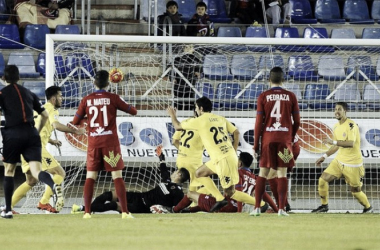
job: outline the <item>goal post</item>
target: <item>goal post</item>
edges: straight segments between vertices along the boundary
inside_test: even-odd
[[[135,118],[120,113],[118,120],[118,131],[126,170],[122,173],[129,191],[147,190],[159,182],[158,161],[153,149],[161,143],[170,166],[175,167],[176,148],[170,143],[174,130],[165,109],[170,105],[191,105],[200,95],[209,95],[214,103],[213,112],[224,116],[235,124],[240,132],[240,144],[238,150],[252,153],[257,94],[269,88],[267,77],[269,70],[274,66],[281,65],[286,73],[284,86],[295,93],[300,103],[302,124],[298,135],[302,149],[294,171],[289,176],[289,198],[292,209],[307,211],[319,206],[318,178],[333,156],[326,160],[322,168],[316,167],[314,162],[328,149],[322,142],[323,137],[331,137],[333,126],[336,122],[332,107],[335,101],[341,100],[349,102],[351,109],[347,116],[358,123],[361,132],[362,152],[366,171],[363,188],[373,207],[380,207],[380,173],[378,163],[380,156],[380,131],[378,127],[380,101],[379,96],[380,55],[378,41],[369,39],[239,38],[217,37],[182,37],[63,35],[48,34],[46,38],[46,86],[57,85],[64,87],[64,105],[60,110],[61,122],[67,123],[72,120],[81,98],[93,91],[93,77],[96,70],[118,68],[124,73],[124,80],[117,84],[111,84],[110,91],[117,93],[140,110]],[[73,138],[58,132],[58,139],[62,141],[62,156],[53,148],[49,149],[57,158],[68,173],[65,183],[66,210],[74,203],[81,203],[85,173],[86,144],[84,138]],[[343,179],[330,184],[330,210],[343,211],[352,210],[359,211],[363,209],[352,196]],[[97,185],[95,195],[114,187],[109,175],[101,173]],[[319,61],[332,56],[338,57],[344,68],[329,68]],[[195,49],[193,61],[187,62],[186,45]],[[192,110],[178,110],[179,120],[192,116]],[[175,93],[178,81],[185,86],[181,90],[189,91],[189,95],[179,95]],[[310,45],[322,48],[317,53],[309,52]],[[234,62],[247,55],[251,61]],[[254,51],[255,47],[268,48],[264,51]],[[334,52],[325,50],[326,46],[334,48]],[[304,60],[306,56],[309,60],[298,64],[297,60]],[[208,161],[207,152],[204,152],[204,161]],[[186,60],[176,60],[184,55]],[[306,48],[298,51],[297,46]],[[194,71],[196,76],[189,77]],[[252,167],[257,171],[255,162]],[[365,59],[356,57],[365,55]],[[343,74],[339,75],[339,70],[343,70]]]

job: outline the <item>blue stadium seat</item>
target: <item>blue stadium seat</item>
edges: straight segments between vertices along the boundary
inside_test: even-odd
[[[29,46],[34,48],[41,49],[45,49],[45,38],[46,34],[50,34],[50,30],[46,24],[30,24],[26,26],[24,36],[24,43]]]
[[[346,0],[344,4],[343,13],[343,18],[347,19],[351,24],[374,24],[374,20],[370,19],[368,6],[366,1],[364,0]]]
[[[196,4],[195,0],[178,0],[180,1],[176,1],[178,5],[179,12],[182,16],[181,18],[183,22],[187,23],[190,20],[194,14],[196,9]]]
[[[201,83],[197,83],[195,87],[200,92],[201,96],[197,96],[196,94],[196,98],[202,97],[203,96],[207,97],[211,100],[213,101],[213,107],[215,108],[219,108],[220,106],[221,105],[217,102],[212,100],[216,99],[215,98],[214,89],[211,83],[205,82]]]
[[[376,66],[372,64],[371,57],[369,56],[351,56],[348,58],[347,69],[347,75],[348,75],[352,72],[358,70],[353,76],[353,78],[360,81],[364,81],[365,79],[359,72],[359,70],[363,72],[369,79],[373,81],[378,81],[379,77],[376,73]]]
[[[210,20],[216,23],[229,23],[233,20],[232,19],[228,17],[225,1],[215,0],[203,0],[203,2],[205,2],[208,8],[207,7],[207,12],[210,17]]]
[[[4,58],[2,53],[0,51],[0,76],[1,78],[4,74],[5,67],[5,63]]]
[[[362,39],[380,39],[380,28],[364,28],[362,32]],[[373,52],[377,53],[380,52],[380,47],[378,46],[365,46],[365,50],[368,52],[372,53]]]
[[[372,4],[371,17],[379,23],[380,23],[380,0],[374,0]]]
[[[360,91],[356,83],[346,83],[342,85],[336,90],[336,91],[334,95],[334,100],[339,101],[343,101],[347,102],[349,111],[350,110],[361,110],[365,108],[365,105],[362,103],[357,103],[361,101]]]
[[[21,79],[22,78],[38,78],[40,75],[40,73],[36,72],[36,68],[34,59],[32,54],[28,52],[12,52],[9,56],[8,62],[7,65],[15,65],[18,67]]]
[[[255,84],[252,84],[245,88],[243,93],[239,100],[243,100],[242,102],[238,102],[236,108],[240,110],[251,109],[256,109],[257,107],[257,99],[260,94],[265,90],[266,86],[264,83],[259,83]]]
[[[265,27],[248,27],[246,30],[245,37],[264,38],[270,37],[269,32],[267,37],[267,31]],[[275,51],[275,47],[274,46],[264,45],[247,45],[248,50],[254,52],[268,52],[271,46],[272,52]]]
[[[326,28],[318,28],[308,27],[304,29],[303,37],[307,39],[327,39],[329,38]],[[331,46],[312,45],[308,45],[307,48],[310,52],[321,53],[330,53],[334,52],[334,48]]]
[[[345,23],[345,19],[341,18],[341,15],[339,5],[337,1],[338,0],[317,0],[315,6],[315,18],[321,23],[332,23],[343,24]]]
[[[8,10],[6,0],[0,0],[0,19],[1,21],[5,21],[9,18],[9,14],[10,14]]]
[[[259,68],[258,66],[259,72],[265,79],[268,79],[269,77],[269,73],[272,68],[277,66],[282,68],[285,69],[285,66],[284,61],[281,55],[261,55],[259,61]],[[284,77],[287,78],[287,76]]]
[[[233,100],[235,97],[241,90],[239,83],[219,83],[217,86],[216,93],[216,97],[219,103],[221,103],[221,107],[225,108],[226,109],[234,109],[236,106],[237,100]]]
[[[45,95],[45,82],[43,81],[27,81],[23,83],[23,87],[27,88],[28,89],[37,95],[37,97],[41,100],[45,100],[46,96]]]
[[[55,34],[80,34],[80,30],[79,26],[75,25],[57,25],[55,30]]]
[[[148,13],[149,15],[149,0],[140,0],[140,19],[147,21],[149,20]],[[157,0],[157,15],[161,15],[166,12],[166,0]],[[150,16],[151,21],[153,21],[154,9],[155,9],[154,2],[156,1],[152,1],[152,5],[150,6],[151,10],[151,18]],[[180,12],[181,14],[181,9]],[[195,11],[194,9],[193,11]]]
[[[69,54],[66,57],[64,64],[67,75],[71,75],[73,77],[78,77],[79,69],[78,67],[79,63],[79,58],[73,53]]]
[[[368,109],[377,111],[380,110],[380,93],[375,89],[373,85],[369,84],[368,84],[364,87],[363,96],[363,101],[365,102],[367,110]],[[380,91],[380,84],[376,84],[377,89],[379,89]]]
[[[250,80],[254,78],[257,74],[258,72],[256,62],[254,56],[249,54],[240,54],[238,55],[233,55],[231,62],[231,72],[234,77],[238,80]]]
[[[20,42],[20,36],[18,28],[19,27],[15,24],[0,24],[0,49],[21,49],[25,47]],[[6,38],[8,39],[3,39]]]
[[[309,107],[310,108],[314,110],[330,110],[334,108],[334,104],[330,101],[325,99],[330,95],[330,90],[328,84],[307,84],[305,88],[305,90],[304,99],[308,101]]]
[[[74,53],[67,55],[65,62],[66,73],[69,74],[73,77],[77,77],[86,78],[92,77],[96,74],[95,73],[90,57],[85,53]]]
[[[233,76],[231,75],[227,57],[226,55],[206,55],[204,59],[203,66],[203,73],[206,78],[213,80],[232,80]]]
[[[304,56],[290,56],[288,60],[288,74],[290,78],[291,76],[294,80],[309,81],[316,81],[320,78],[316,71],[314,67],[313,62],[310,56],[306,55]]]
[[[336,39],[356,39],[356,36],[354,30],[351,28],[334,28],[336,29],[332,29],[331,36],[331,38]],[[336,47],[339,49],[342,50],[357,50],[360,48],[359,46],[341,45]]]
[[[63,98],[62,107],[71,108],[75,108],[79,106],[80,99],[79,94],[79,86],[78,82],[68,81],[61,86],[62,90],[62,94]]]
[[[285,85],[284,83],[284,88],[292,92],[296,95],[298,102],[299,109],[307,109],[308,107],[308,103],[304,103],[302,100],[302,92],[300,88],[299,84],[290,83],[286,83]]]
[[[299,38],[299,36],[298,29],[294,27],[278,27],[275,32],[275,37],[278,38]],[[278,49],[283,52],[303,52],[305,51],[307,47],[306,46],[292,45],[281,45],[277,47],[279,48]]]
[[[229,26],[231,27],[219,27],[218,29],[217,36],[220,37],[242,37],[242,35],[241,31],[239,27],[233,27]],[[244,45],[221,45],[219,48],[224,51],[237,52],[243,52],[247,51],[247,47]]]
[[[326,80],[331,81],[344,80],[346,77],[343,61],[342,57],[341,56],[333,55],[324,55],[320,57],[318,64],[318,74],[324,78]]]
[[[46,74],[46,55],[45,53],[41,53],[38,55],[36,68],[37,72],[39,72],[44,78]]]
[[[292,23],[299,24],[315,24],[317,23],[317,19],[313,18],[313,15],[311,7],[309,0],[289,0],[290,3],[292,7],[291,16]]]

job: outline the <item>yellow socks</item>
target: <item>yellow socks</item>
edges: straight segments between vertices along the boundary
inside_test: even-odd
[[[209,177],[201,177],[196,179],[209,191],[214,198],[215,196],[216,201],[220,201],[224,200],[224,196],[221,194],[219,190],[216,186],[213,180]]]
[[[30,190],[31,190],[32,186],[28,185],[27,182],[24,182],[16,189],[12,197],[12,209],[24,196],[25,198],[26,193]]]
[[[45,191],[40,201],[41,204],[45,204],[49,203],[50,199],[50,198],[53,194],[53,192],[50,187],[46,187],[45,190]],[[56,174],[52,176],[54,177],[52,178],[55,184],[59,185],[63,182],[64,178],[61,176]]]
[[[327,182],[321,178],[319,178],[318,189],[319,194],[321,199],[321,204],[324,205],[328,204],[328,196],[329,186],[328,182]]]
[[[255,198],[251,196],[246,193],[239,191],[236,190],[234,194],[231,197],[231,199],[245,203],[253,205],[255,205]],[[263,200],[260,205],[260,207],[264,205],[265,203]]]
[[[358,200],[360,204],[364,206],[365,208],[369,208],[370,206],[370,204],[367,198],[367,197],[364,192],[360,191],[361,192],[352,192],[353,196]]]

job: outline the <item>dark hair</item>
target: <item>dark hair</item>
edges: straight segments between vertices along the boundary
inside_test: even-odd
[[[179,174],[181,174],[180,183],[183,183],[190,179],[190,175],[188,170],[184,168],[180,168],[178,171]]]
[[[95,84],[99,89],[103,89],[108,86],[109,82],[109,74],[108,72],[104,70],[101,70],[97,72],[95,76]]]
[[[283,71],[281,67],[275,67],[271,69],[270,74],[270,81],[275,84],[280,84],[283,80],[283,75],[284,75]]]
[[[211,112],[212,110],[212,105],[213,107],[211,100],[208,98],[204,96],[196,100],[196,103],[199,108],[202,107],[203,107],[203,112]]]
[[[239,158],[239,159],[242,163],[244,167],[250,167],[253,161],[253,157],[250,153],[246,152],[241,152]]]
[[[61,87],[57,86],[51,86],[45,90],[45,94],[48,101],[49,100],[54,96],[57,95],[59,91],[62,91]]]
[[[196,6],[196,8],[201,7],[205,7],[205,8],[207,11],[207,7],[206,3],[202,2],[198,2]]]
[[[7,65],[4,70],[4,78],[7,83],[12,84],[17,84],[20,78],[19,75],[19,70],[17,66],[15,65]]]
[[[168,1],[166,5],[166,9],[167,9],[170,7],[175,5],[178,9],[178,5],[176,1]]]
[[[335,105],[339,105],[342,106],[345,111],[348,111],[348,104],[345,102],[336,102]]]

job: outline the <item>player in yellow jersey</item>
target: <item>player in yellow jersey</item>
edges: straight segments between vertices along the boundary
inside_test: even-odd
[[[363,213],[373,213],[373,209],[368,200],[367,197],[361,189],[362,184],[361,179],[364,175],[365,171],[363,166],[363,162],[360,147],[360,135],[358,126],[352,119],[347,118],[346,114],[348,106],[346,102],[337,102],[335,106],[335,117],[339,122],[334,126],[333,131],[334,136],[333,139],[327,138],[323,140],[324,143],[332,145],[326,153],[316,161],[316,165],[320,166],[328,156],[338,152],[335,158],[324,171],[319,179],[318,190],[321,199],[322,205],[312,211],[313,213],[328,212],[328,183],[343,176],[347,184],[351,187],[351,191],[354,196],[364,208]]]
[[[85,134],[85,128],[76,129],[70,128],[64,125],[59,122],[59,115],[58,108],[61,107],[63,99],[61,87],[55,86],[51,86],[45,90],[47,101],[44,105],[44,107],[47,111],[49,115],[49,119],[45,124],[40,133],[42,148],[42,170],[48,172],[53,175],[54,184],[61,185],[65,177],[65,172],[56,159],[47,151],[46,147],[48,143],[59,147],[62,143],[58,140],[54,140],[50,138],[54,129],[56,129],[62,132],[66,132],[76,134]],[[14,207],[38,181],[31,175],[29,165],[22,157],[22,170],[26,176],[26,181],[16,189],[12,197],[12,207]],[[49,204],[49,199],[53,193],[51,188],[47,187],[37,207],[39,209],[54,213],[58,213],[62,208],[64,204],[63,201],[57,202],[56,209]],[[39,115],[35,120],[36,126],[39,126],[40,120]]]
[[[255,204],[255,199],[247,194],[235,190],[235,184],[239,183],[238,164],[238,158],[236,152],[239,141],[239,133],[238,129],[222,116],[216,115],[211,113],[212,109],[212,102],[206,97],[202,97],[196,100],[196,108],[197,118],[185,120],[181,124],[176,117],[176,110],[171,106],[167,110],[171,118],[173,125],[176,130],[190,130],[198,132],[201,140],[211,159],[196,170],[196,178],[209,176],[216,173],[220,180],[221,185],[224,190],[225,194],[235,200],[250,204]],[[228,204],[227,200],[217,189],[213,190],[206,187],[209,192],[214,196],[217,202],[210,210],[210,212],[216,211]],[[232,134],[234,141],[231,141],[229,134]]]

